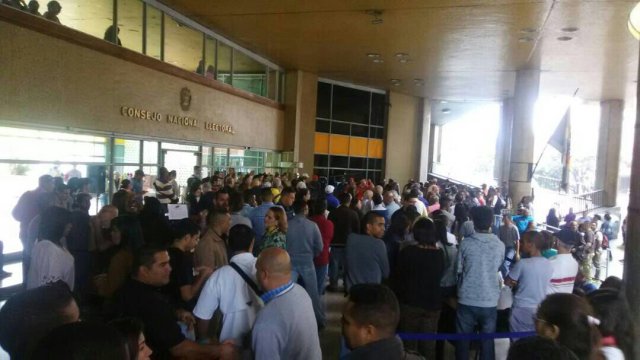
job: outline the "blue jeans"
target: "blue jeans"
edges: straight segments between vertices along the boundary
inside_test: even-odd
[[[329,265],[327,264],[328,265],[316,266],[315,265],[317,279],[318,291],[319,295],[324,295],[325,291],[325,285],[324,287],[325,282],[328,272]]]
[[[298,277],[302,278],[303,285],[311,300],[318,325],[324,328],[325,324],[325,316],[318,292],[318,286],[316,280],[316,274],[312,259],[307,260],[294,258],[291,262],[292,264],[292,282],[298,282]]]
[[[456,329],[458,334],[468,334],[475,333],[477,328],[482,333],[494,333],[496,329],[497,312],[496,307],[480,307],[458,304],[456,319]],[[456,346],[456,360],[469,360],[469,349],[470,341],[466,340],[458,340]],[[494,360],[495,356],[494,352],[494,340],[482,340],[482,350],[480,360]]]
[[[344,247],[331,247],[329,271],[330,286],[334,288],[338,286],[338,278],[341,277],[344,283],[344,277],[346,265],[345,256],[346,256],[346,252]]]

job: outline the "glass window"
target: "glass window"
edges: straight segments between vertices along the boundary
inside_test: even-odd
[[[219,171],[221,171],[226,170],[229,165],[228,160],[228,149],[226,148],[214,148],[214,160],[213,169]]]
[[[333,169],[329,169],[329,177],[333,178],[336,177],[346,177],[348,172],[344,169],[337,169],[331,168]],[[348,175],[352,175],[354,174],[350,174]]]
[[[222,42],[218,42],[217,53],[217,79],[222,82],[229,84],[231,84],[231,68],[232,52],[232,48]]]
[[[370,97],[371,93],[361,90],[334,85],[333,90],[332,118],[335,120],[365,124],[369,124],[369,117]]]
[[[140,140],[135,140],[119,139],[114,139],[113,155],[114,163],[133,163],[138,164],[140,161]]]
[[[286,76],[285,72],[280,72],[279,75],[279,79],[278,90],[279,94],[278,96],[278,100],[280,103],[284,103],[285,95],[285,82]]]
[[[384,94],[372,93],[371,116],[371,125],[384,126],[385,106],[386,99]]]
[[[348,168],[348,157],[346,156],[330,156],[330,166],[334,168]]]
[[[331,84],[322,82],[318,82],[317,95],[317,108],[316,110],[317,114],[316,116],[320,118],[331,119]]]
[[[188,145],[171,143],[163,142],[161,145],[162,149],[177,150],[191,151],[195,151],[195,152],[199,151],[199,146],[195,145]]]
[[[314,174],[319,176],[320,177],[328,177],[329,173],[328,169],[314,168]]]
[[[330,133],[330,122],[326,120],[321,120],[317,119],[316,122],[316,131],[320,132],[329,133]]]
[[[352,124],[351,127],[351,136],[366,137],[368,137],[369,127],[365,125],[358,125]]]
[[[164,61],[172,64],[189,71],[196,71],[202,58],[203,48],[203,34],[183,24],[168,16],[165,16],[165,20],[164,29],[165,33],[164,44]]]
[[[262,96],[266,96],[266,67],[262,64],[243,53],[234,49],[233,58],[233,78],[232,83],[234,87]]]
[[[329,165],[328,155],[320,155],[316,154],[315,156],[314,154],[314,165],[320,167],[328,167]]]
[[[113,0],[99,0],[97,1],[82,1],[64,2],[60,1],[62,8],[60,12],[57,16],[61,24],[91,35],[101,39],[104,39],[108,29],[113,26]],[[46,2],[40,1],[42,14],[46,12]]]
[[[143,163],[148,164],[157,164],[158,162],[158,142],[150,141],[144,141],[143,146]]]
[[[379,170],[383,169],[382,168],[382,159],[370,159],[372,158],[368,159],[368,169]]]
[[[267,96],[269,99],[277,101],[277,91],[279,76],[278,71],[274,69],[269,68],[268,72],[267,91]]]
[[[350,157],[349,167],[353,169],[365,169],[366,167],[366,158],[356,157]]]
[[[331,133],[333,134],[350,135],[350,124],[338,122],[332,122],[331,127]]]
[[[118,37],[121,41],[120,45],[132,50],[142,53],[143,52],[142,45],[143,33],[142,29],[143,23],[143,3],[139,0],[118,0]]]
[[[206,77],[210,79],[215,79],[216,71],[215,66],[216,68],[215,60],[216,62],[216,41],[215,39],[205,35],[205,57],[204,68],[198,68],[198,72],[202,74]]]
[[[145,37],[146,35],[145,50],[145,54],[160,60],[162,60],[162,56],[161,52],[162,48],[161,42],[162,22],[163,15],[161,11],[148,4],[145,4],[146,20]]]
[[[383,128],[373,127],[374,126],[370,127],[370,138],[384,139],[384,130]]]

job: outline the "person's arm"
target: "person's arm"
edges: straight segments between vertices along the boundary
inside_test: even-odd
[[[504,281],[505,285],[510,286],[508,287],[513,287],[517,285],[521,272],[522,262],[517,262],[514,266],[509,272],[507,276]]]
[[[217,345],[200,344],[186,339],[181,342],[170,349],[171,355],[176,358],[196,359],[203,358],[211,358],[224,360],[229,359],[236,359],[238,356],[237,350],[233,344],[229,342]]]
[[[382,274],[382,278],[385,279],[389,277],[390,271],[389,261],[386,250],[386,247],[382,241],[381,239],[380,241],[380,246],[378,251],[378,255]]]
[[[180,294],[183,301],[187,302],[194,298],[198,293],[205,282],[213,272],[213,268],[202,266],[195,269],[200,273],[195,280],[194,284],[185,285],[180,287]]]

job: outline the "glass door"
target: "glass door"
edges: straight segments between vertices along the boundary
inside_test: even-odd
[[[180,190],[178,195],[181,203],[187,195],[187,180],[193,173],[193,167],[199,164],[199,152],[195,152],[180,150],[163,150],[162,154],[163,156],[163,166],[167,168],[169,171],[176,170],[176,181],[178,184]]]

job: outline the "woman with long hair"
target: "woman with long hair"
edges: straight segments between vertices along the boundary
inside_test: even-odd
[[[613,288],[604,288],[604,282],[600,289],[589,294],[587,298],[600,322],[598,326],[601,335],[600,352],[605,359],[635,359],[634,338],[635,331],[632,320],[630,316],[631,312],[627,301],[623,293]]]
[[[263,236],[263,245],[261,250],[272,247],[276,247],[286,249],[287,218],[285,211],[280,206],[272,206],[267,212],[264,219],[265,228],[265,232]]]
[[[152,353],[152,351],[147,345],[143,330],[144,330],[143,324],[138,319],[132,318],[122,318],[111,321],[108,325],[120,333],[123,338],[128,349],[129,359],[132,360],[149,360]]]

